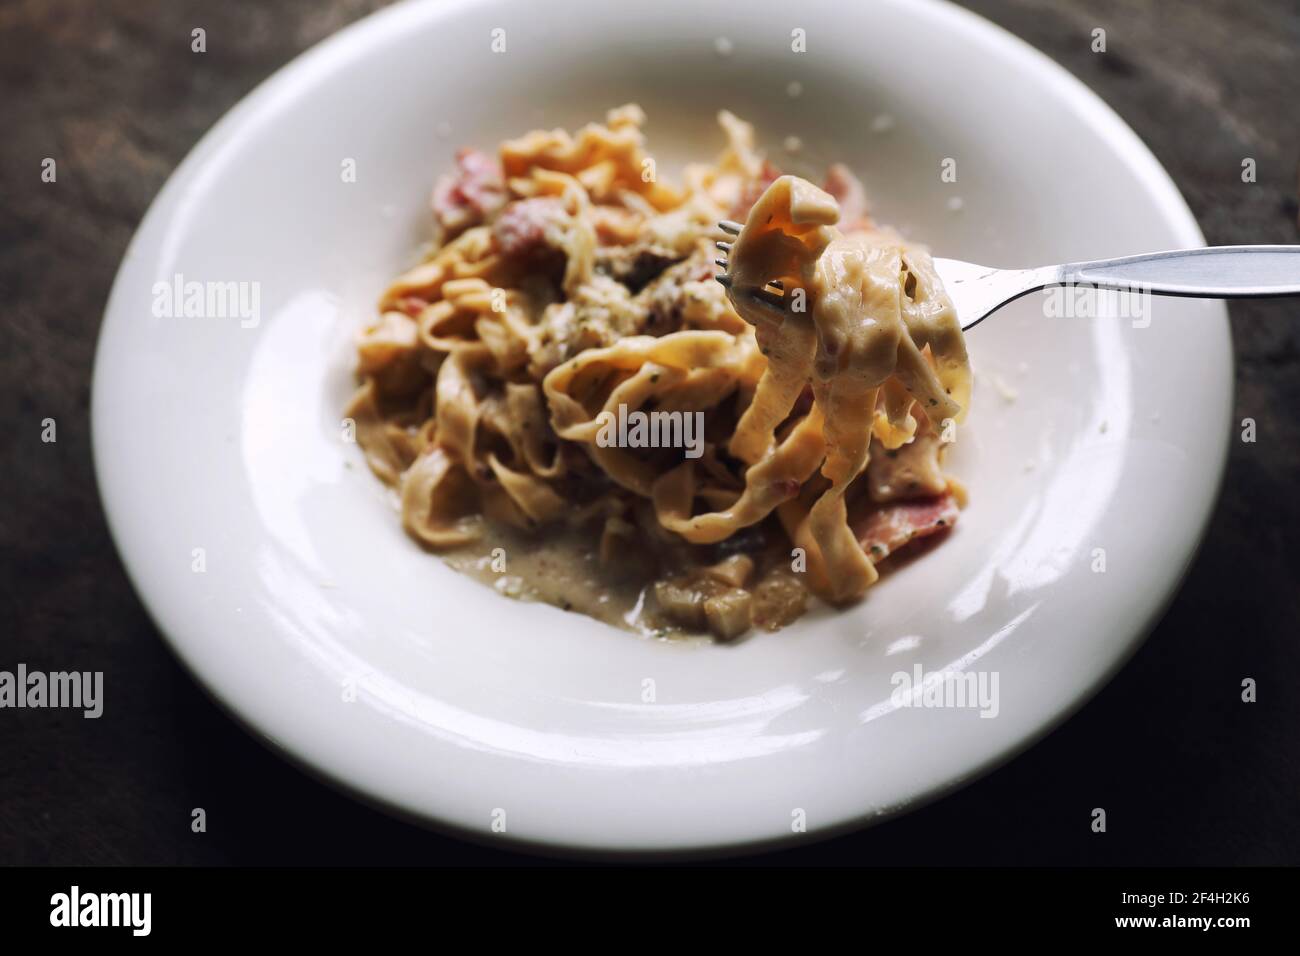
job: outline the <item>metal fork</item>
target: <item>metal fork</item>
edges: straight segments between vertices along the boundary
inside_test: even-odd
[[[1244,298],[1300,295],[1300,245],[1238,245],[1176,250],[1117,258],[1014,270],[998,269],[953,259],[934,258],[934,264],[961,321],[963,331],[969,330],[1006,304],[1035,291],[1054,286],[1070,286],[1198,298]],[[779,283],[769,283],[762,288],[739,290],[771,313],[774,320],[784,316],[783,289]],[[715,260],[726,271],[715,278],[727,288],[733,285],[726,257]],[[718,227],[728,235],[738,235],[743,224],[723,220]],[[717,247],[729,255],[731,242],[718,241]]]

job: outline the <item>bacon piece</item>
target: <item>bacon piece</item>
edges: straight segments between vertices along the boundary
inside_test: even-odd
[[[868,204],[865,191],[861,183],[848,167],[840,163],[835,163],[829,167],[823,188],[836,200],[840,208],[839,228],[845,232],[849,232],[873,228],[873,222],[868,212]]]
[[[947,530],[955,524],[959,511],[956,499],[949,491],[935,497],[897,502],[871,508],[850,521],[850,527],[869,558],[877,564],[912,541]]]
[[[418,318],[423,310],[430,304],[427,300],[420,296],[414,295],[407,295],[399,298],[394,305],[395,309],[407,315],[412,318]]]
[[[457,168],[455,172],[443,175],[437,180],[432,197],[432,206],[435,218],[444,230],[444,237],[448,239],[470,227],[482,223],[503,206],[506,199],[506,189],[500,165],[497,160],[478,150],[464,148],[457,152],[455,159]]]
[[[520,200],[509,204],[493,224],[493,235],[500,253],[511,258],[526,258],[548,247],[547,226],[562,221],[566,214],[563,200],[551,197],[538,197]]]
[[[729,218],[741,222],[745,221],[752,207],[766,190],[768,186],[782,175],[780,170],[764,159],[759,176],[745,184],[737,201],[729,213]]]

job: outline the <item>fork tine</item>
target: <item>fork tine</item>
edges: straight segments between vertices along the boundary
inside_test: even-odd
[[[781,299],[769,293],[760,290],[756,291],[743,293],[755,304],[761,307],[762,311],[766,313],[766,320],[778,325],[782,324],[788,316]]]
[[[769,314],[768,318],[773,321],[782,322],[786,316],[784,298],[763,289],[743,288],[745,289],[734,290],[734,294],[742,296],[764,307]],[[733,277],[726,274],[715,275],[716,280],[728,290],[733,290]]]
[[[741,223],[729,220],[725,220],[718,223],[720,229],[724,232],[733,235],[738,235],[743,227]]]
[[[719,258],[715,260],[715,264],[725,269],[729,266],[726,258]]]
[[[732,243],[728,242],[720,241],[716,241],[715,244],[717,248],[725,252],[729,253],[732,247]]]

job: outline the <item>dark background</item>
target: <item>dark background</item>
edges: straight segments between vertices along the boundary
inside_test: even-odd
[[[173,659],[125,577],[101,513],[89,453],[89,381],[98,326],[113,276],[133,231],[167,176],[208,127],[264,78],[302,50],[381,4],[380,0],[237,2],[229,0],[0,0],[0,660],[0,669],[103,670],[109,707],[97,722],[60,710],[0,710],[0,864],[447,863],[534,860],[415,829],[337,795],[271,754],[217,710]],[[1020,864],[1300,864],[1300,632],[1300,494],[1300,305],[1293,299],[1231,305],[1237,361],[1236,417],[1257,420],[1256,443],[1234,441],[1222,499],[1207,540],[1176,603],[1130,664],[1076,716],[1020,758],[952,797],[868,831],[760,858],[764,862]],[[1297,243],[1297,181],[1300,133],[1300,5],[1295,1],[976,0],[968,5],[1042,49],[1093,88],[1132,125],[1174,177],[1211,243]],[[206,27],[209,52],[198,61],[188,47],[194,26]],[[1088,814],[1099,805],[1108,811],[1109,833],[1092,834]],[[47,155],[58,159],[58,184],[40,183],[40,163]],[[58,444],[40,442],[41,419],[58,420]],[[190,809],[207,809],[208,833],[190,832]],[[1240,702],[1240,681],[1258,680],[1259,702]],[[1091,53],[1091,30],[1107,29],[1108,53]],[[1244,157],[1257,160],[1257,183],[1240,181]]]

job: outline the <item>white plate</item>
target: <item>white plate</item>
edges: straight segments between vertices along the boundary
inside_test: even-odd
[[[785,136],[801,137],[811,166],[844,159],[864,176],[878,214],[945,255],[1010,267],[1203,244],[1189,211],[1148,150],[1094,95],[1039,53],[971,14],[940,3],[782,4],[602,4],[508,2],[401,4],[342,32],[282,70],[223,119],[184,162],[150,209],[117,276],[100,339],[94,383],[94,453],[110,523],[132,580],[182,661],[235,716],[290,757],[354,793],[402,814],[478,836],[583,850],[666,850],[748,846],[873,821],[970,779],[1027,745],[1091,695],[1132,651],[1174,592],[1211,510],[1229,436],[1231,351],[1222,304],[1156,299],[1149,328],[1119,319],[1045,319],[1042,298],[1023,300],[970,335],[980,383],[969,426],[950,465],[968,481],[972,501],[950,541],[884,581],[853,611],[815,614],[777,635],[760,634],[737,646],[649,642],[546,606],[515,603],[453,572],[405,538],[389,499],[339,428],[351,381],[351,335],[426,234],[429,185],[460,143],[486,147],[540,124],[574,126],[628,100],[647,108],[651,149],[663,170],[720,148],[713,113],[724,106],[757,123],[778,164]],[[893,707],[894,674],[922,666],[997,674],[999,712]],[[258,282],[261,319],[154,317],[155,282]],[[957,183],[939,181],[943,159],[957,160]],[[490,52],[493,28],[505,29],[506,53]],[[807,53],[791,52],[793,29],[806,30]],[[1012,403],[989,385],[997,379],[1019,393]],[[343,182],[344,161],[355,160],[356,182]]]

